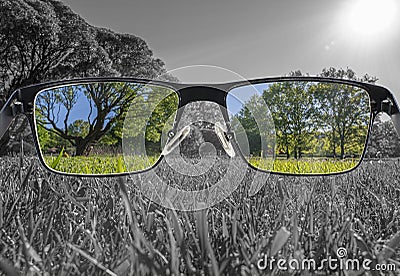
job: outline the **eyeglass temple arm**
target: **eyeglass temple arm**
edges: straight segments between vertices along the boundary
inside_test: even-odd
[[[0,140],[4,135],[7,131],[12,122],[17,114],[20,113],[23,108],[23,104],[19,101],[17,99],[17,94],[19,94],[18,91],[15,91],[0,111]]]
[[[391,119],[393,123],[395,128],[398,135],[400,136],[400,113],[395,113],[391,115]]]
[[[396,100],[396,99],[392,93],[386,89],[385,88],[386,91],[384,95],[380,100],[379,98],[380,108],[378,109],[378,113],[383,112],[390,116],[398,136],[400,136],[400,108],[399,104]]]
[[[396,99],[392,93],[391,98],[391,105],[392,105],[389,111],[389,114],[390,116],[396,131],[399,137],[400,137],[400,108],[399,103]]]

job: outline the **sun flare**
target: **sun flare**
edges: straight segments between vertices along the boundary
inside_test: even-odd
[[[371,36],[379,34],[384,34],[390,31],[396,17],[397,8],[397,4],[395,0],[356,0],[350,9],[347,15],[347,27],[356,35]]]

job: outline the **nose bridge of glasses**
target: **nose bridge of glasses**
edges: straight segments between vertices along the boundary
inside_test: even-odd
[[[225,111],[226,107],[226,93],[223,89],[215,87],[197,85],[195,86],[186,87],[178,91],[180,98],[180,106],[183,108],[178,111],[176,118],[175,128],[178,125],[186,105],[196,102],[212,102],[217,104],[220,108],[220,110],[226,124],[225,126],[218,122],[214,126],[214,131],[216,134],[225,151],[230,157],[234,157],[235,153],[231,142],[233,137],[229,131],[229,125],[227,112]],[[180,130],[173,129],[169,132],[173,134],[165,146],[163,153],[164,156],[168,154],[181,143],[188,134],[187,128],[190,127],[187,125]]]
[[[191,102],[202,101],[207,101],[214,102],[226,108],[226,103],[225,99],[226,99],[227,92],[217,87],[207,86],[195,85],[197,86],[191,86],[183,88],[178,91],[180,98],[180,105],[183,106]]]

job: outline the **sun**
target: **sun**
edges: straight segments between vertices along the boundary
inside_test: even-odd
[[[373,36],[381,34],[383,35],[389,32],[393,26],[395,20],[398,7],[397,6],[396,0],[355,0],[351,5],[348,10],[346,21],[346,26],[354,35],[369,36]]]

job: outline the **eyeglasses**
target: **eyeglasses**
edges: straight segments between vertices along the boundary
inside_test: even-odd
[[[184,150],[187,157],[207,158],[207,153],[214,153],[222,158],[240,158],[254,169],[277,174],[312,175],[334,174],[349,171],[357,167],[363,158],[373,120],[379,112],[385,112],[391,116],[398,131],[400,131],[399,107],[390,91],[381,86],[353,81],[316,77],[284,77],[280,78],[268,78],[219,84],[187,84],[128,78],[94,78],[53,82],[24,87],[14,92],[0,112],[0,137],[4,135],[12,120],[19,114],[25,114],[29,120],[38,154],[43,165],[54,172],[75,175],[99,176],[120,175],[142,172],[153,168],[164,158]],[[201,143],[213,144],[212,150],[207,152]]]

